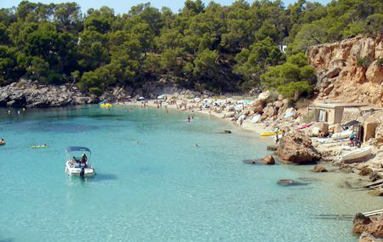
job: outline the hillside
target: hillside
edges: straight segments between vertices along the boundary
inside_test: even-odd
[[[318,101],[330,101],[357,103],[381,106],[383,105],[383,35],[376,37],[369,37],[359,36],[328,44],[317,45],[310,48],[308,52],[309,63],[314,67],[318,79],[317,88],[319,92],[317,98]]]

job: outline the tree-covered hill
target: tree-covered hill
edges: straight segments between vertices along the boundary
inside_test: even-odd
[[[280,0],[274,1],[263,0],[250,3],[240,0],[227,7],[213,2],[206,6],[199,0],[194,1],[186,0],[184,7],[179,13],[174,13],[168,8],[158,9],[151,7],[149,3],[135,6],[127,13],[117,16],[112,9],[106,6],[99,9],[90,9],[83,15],[77,3],[48,4],[34,3],[23,1],[17,7],[9,9],[0,9],[0,85],[8,84],[22,78],[32,79],[47,84],[76,83],[80,88],[100,95],[106,88],[114,85],[141,86],[147,82],[157,81],[161,78],[166,78],[184,87],[199,90],[208,90],[216,92],[235,91],[248,91],[254,88],[263,89],[275,89],[286,96],[309,92],[316,81],[313,68],[309,66],[304,53],[310,45],[335,41],[360,34],[374,35],[383,33],[383,0],[334,0],[326,6],[301,0],[294,4],[285,7]],[[288,45],[287,54],[280,52],[280,45]]]

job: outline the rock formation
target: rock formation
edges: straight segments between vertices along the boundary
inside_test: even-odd
[[[21,80],[21,81],[13,83],[7,86],[0,87],[0,107],[36,107],[40,108],[51,107],[56,107],[70,105],[75,105],[93,103],[97,101],[97,97],[94,95],[87,95],[83,93],[76,87],[71,87],[70,84],[58,86],[46,85],[42,85],[36,82]]]
[[[374,236],[379,238],[383,238],[383,222],[382,218],[378,219],[371,219],[365,216],[361,213],[357,213],[359,214],[356,214],[353,220],[354,227],[353,230],[354,233],[359,234],[366,232]]]
[[[289,163],[304,164],[315,162],[320,159],[320,155],[313,146],[310,138],[299,131],[294,133],[290,133],[283,137],[279,143],[276,153],[281,160],[281,162]]]
[[[273,156],[269,155],[261,159],[261,162],[267,165],[271,165],[275,164],[275,160],[274,160]]]
[[[318,79],[317,88],[319,92],[318,99],[342,102],[348,102],[374,104],[381,106],[383,105],[383,67],[382,63],[383,59],[383,35],[375,37],[367,37],[359,36],[352,38],[329,44],[324,44],[311,47],[308,52],[309,60],[310,64],[315,68]]]
[[[324,167],[320,165],[316,165],[315,167],[314,165],[313,171],[316,172],[328,172],[328,170]]]

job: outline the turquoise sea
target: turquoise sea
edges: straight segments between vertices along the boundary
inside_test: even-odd
[[[313,166],[288,166],[282,165],[268,166],[243,164],[244,159],[260,158],[269,153],[265,148],[271,141],[241,130],[221,120],[197,113],[192,123],[184,122],[188,114],[171,110],[167,114],[165,110],[135,107],[115,107],[110,110],[92,106],[85,107],[36,110],[27,110],[18,114],[15,109],[10,116],[4,109],[0,109],[0,138],[4,138],[8,144],[0,147],[0,241],[165,241],[316,241],[358,241],[352,234],[352,220],[331,216],[342,214],[353,215],[357,212],[379,209],[382,199],[368,196],[366,192],[354,191],[338,187],[333,174],[315,174],[309,171]],[[64,173],[65,161],[65,148],[72,145],[88,146],[92,151],[91,161],[95,166],[97,174],[94,178],[81,179],[76,177],[69,177]],[[278,180],[284,178],[308,180],[310,184],[304,186],[284,187],[277,184]],[[29,149],[30,145],[48,144],[48,149]],[[219,134],[224,129],[231,129],[234,134]],[[324,220],[321,215],[331,215]]]

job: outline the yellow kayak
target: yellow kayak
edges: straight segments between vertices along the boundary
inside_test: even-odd
[[[107,108],[113,107],[112,106],[112,104],[108,103],[104,103],[100,104],[100,107]]]
[[[260,136],[271,136],[279,134],[278,135],[284,134],[283,133],[283,131],[280,131],[276,132],[266,132],[260,133]]]
[[[45,145],[38,145],[34,146],[30,146],[28,147],[34,149],[41,148],[46,148],[49,146]]]

